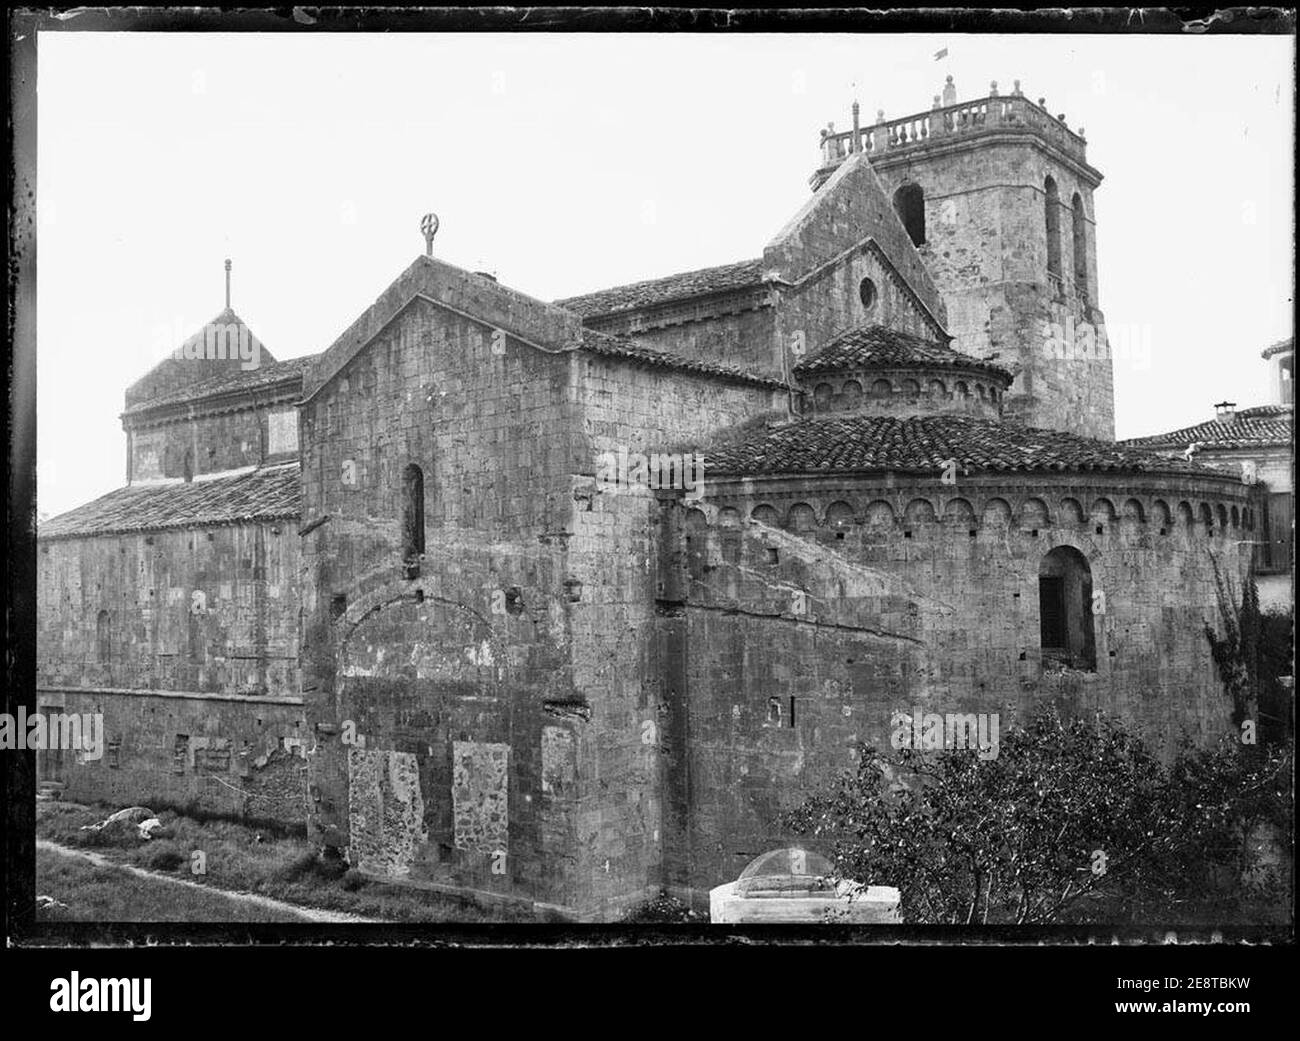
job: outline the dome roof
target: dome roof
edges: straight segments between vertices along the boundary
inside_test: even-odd
[[[752,860],[742,872],[736,884],[736,893],[751,893],[757,891],[804,892],[830,890],[835,887],[830,879],[834,869],[826,856],[798,847],[790,847],[767,852]]]
[[[852,370],[919,368],[923,369],[948,368],[980,372],[1009,385],[1012,378],[1010,373],[1002,367],[959,352],[946,345],[877,324],[871,324],[850,329],[834,337],[820,350],[801,361],[794,368],[795,375],[801,377],[824,372]]]

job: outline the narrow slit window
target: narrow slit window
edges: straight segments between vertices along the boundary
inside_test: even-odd
[[[1072,212],[1072,230],[1074,275],[1076,290],[1081,300],[1086,303],[1090,301],[1087,267],[1086,220],[1083,201],[1079,193],[1073,195]]]
[[[97,614],[96,635],[97,663],[102,664],[107,664],[111,661],[112,649],[111,618],[110,613],[106,610],[102,610]]]
[[[1061,277],[1060,235],[1060,204],[1058,188],[1054,179],[1050,176],[1045,179],[1045,226],[1047,242],[1047,269],[1049,281],[1058,289]]]
[[[408,578],[418,577],[420,560],[425,551],[425,520],[424,477],[421,468],[413,463],[404,468],[403,477],[402,501],[403,561]]]

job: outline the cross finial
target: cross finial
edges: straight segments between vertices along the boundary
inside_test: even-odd
[[[225,272],[225,306],[228,311],[231,306],[231,276],[232,262],[228,257],[224,262]]]
[[[431,256],[434,237],[436,236],[439,226],[439,219],[436,214],[431,212],[424,215],[421,221],[421,230],[425,239],[426,251],[426,256]]]

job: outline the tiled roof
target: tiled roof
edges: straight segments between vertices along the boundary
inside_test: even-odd
[[[260,469],[236,476],[164,485],[137,485],[120,488],[78,508],[41,523],[37,532],[40,539],[98,535],[291,517],[300,515],[298,462]]]
[[[1291,442],[1293,435],[1293,407],[1289,405],[1264,405],[1237,411],[1231,422],[1213,420],[1165,433],[1129,439],[1122,444],[1151,448],[1162,447],[1183,449],[1197,441],[1209,446],[1230,448],[1274,445]]]
[[[592,317],[639,309],[665,302],[747,287],[761,282],[763,262],[760,258],[682,273],[616,287],[592,293],[554,301],[555,305],[586,317]]]
[[[695,360],[647,347],[629,338],[615,336],[584,328],[581,341],[573,348],[588,350],[601,355],[625,358],[645,364],[777,387],[785,387],[784,383],[774,377],[751,373],[737,367],[725,364]]]
[[[1201,465],[1057,431],[1020,427],[967,417],[937,416],[904,418],[856,415],[842,417],[801,419],[781,428],[764,430],[732,444],[722,444],[704,453],[706,470],[714,474],[801,474],[885,471],[938,473],[948,459],[956,459],[962,473],[1099,471],[1189,473],[1221,476],[1221,472]]]
[[[1267,359],[1276,354],[1293,351],[1293,338],[1289,338],[1274,343],[1261,352],[1261,357]]]
[[[301,357],[267,364],[251,370],[244,370],[237,364],[232,362],[228,371],[163,395],[135,403],[125,410],[125,414],[134,414],[160,407],[204,399],[238,391],[249,391],[269,386],[282,381],[300,380],[305,370],[319,355],[308,355]]]
[[[849,369],[910,366],[957,367],[990,371],[1009,381],[1012,375],[1003,368],[957,351],[943,344],[875,324],[855,328],[837,335],[815,354],[799,362],[794,369],[796,375]]]

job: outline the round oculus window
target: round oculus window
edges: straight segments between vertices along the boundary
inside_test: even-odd
[[[860,282],[859,289],[859,295],[864,308],[869,309],[873,308],[877,301],[878,293],[875,283],[869,278],[865,278]]]

